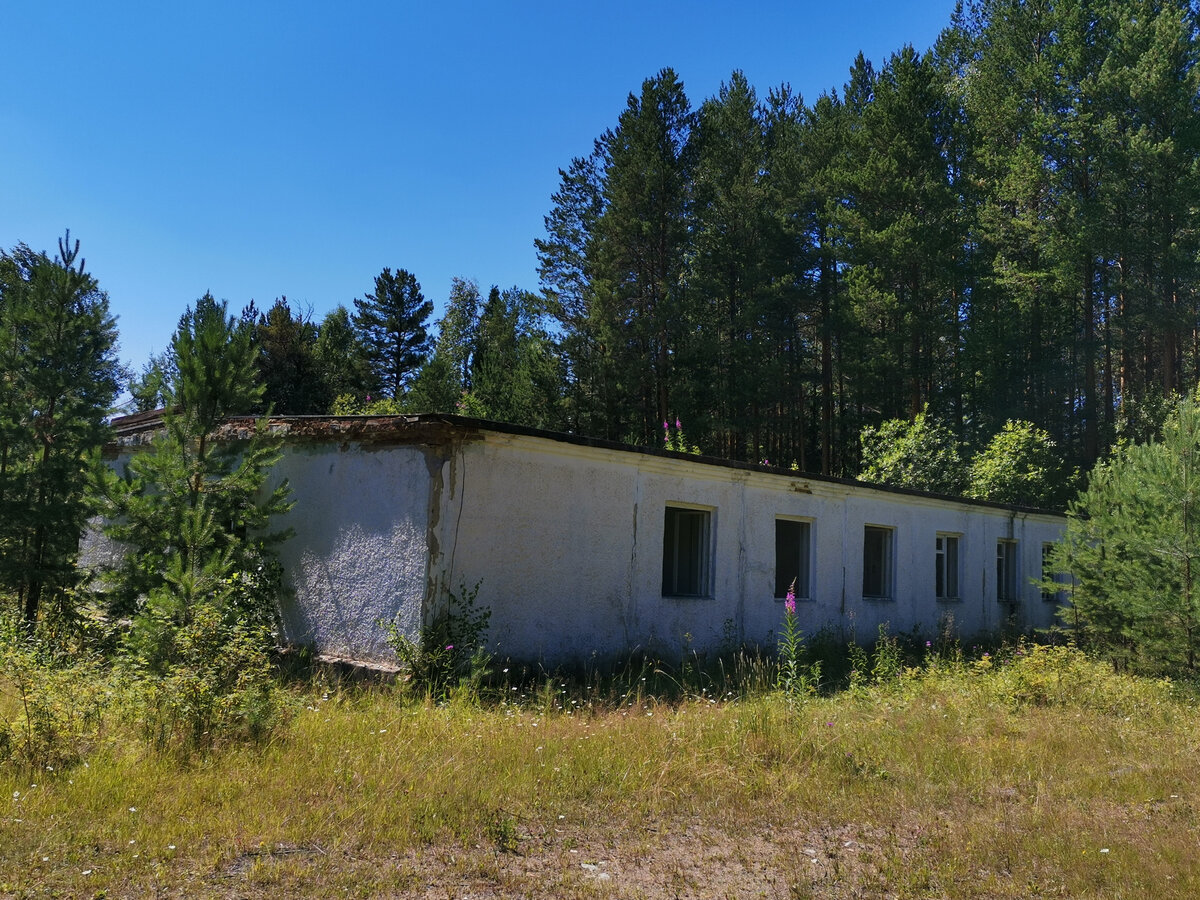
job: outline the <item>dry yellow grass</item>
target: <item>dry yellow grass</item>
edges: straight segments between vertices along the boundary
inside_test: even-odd
[[[377,688],[296,698],[294,717],[267,746],[232,748],[190,763],[146,752],[135,742],[114,741],[66,771],[0,771],[0,897],[64,896],[645,897],[1200,897],[1199,726],[1192,703],[1163,684],[1116,677],[1069,651],[1026,651],[1010,664],[934,665],[875,686],[795,704],[776,694],[729,701],[634,699],[618,705],[554,699],[554,688],[515,703],[429,705],[404,700],[395,689]]]

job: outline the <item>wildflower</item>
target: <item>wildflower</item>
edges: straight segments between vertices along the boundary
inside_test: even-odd
[[[785,609],[789,615],[794,615],[796,610],[796,599],[794,589],[795,582],[794,580],[787,590],[785,601]]]
[[[445,650],[450,651],[454,649],[454,644],[450,644],[445,647]]]
[[[931,648],[932,646],[932,642],[928,640],[925,643],[926,648]]]
[[[677,417],[675,421],[675,426],[677,430],[682,428],[681,421],[681,420]]]

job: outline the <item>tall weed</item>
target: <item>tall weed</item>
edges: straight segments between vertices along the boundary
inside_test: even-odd
[[[116,688],[112,675],[105,671],[99,658],[87,653],[67,654],[42,638],[25,636],[15,619],[0,620],[0,763],[7,762],[31,771],[62,768],[77,762],[88,754],[101,740],[107,715],[113,705]]]

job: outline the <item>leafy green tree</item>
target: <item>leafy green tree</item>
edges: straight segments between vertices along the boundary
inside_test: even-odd
[[[868,427],[861,433],[863,468],[860,478],[864,481],[887,484],[953,496],[962,494],[965,482],[965,473],[956,438],[950,428],[929,417],[927,408],[910,421],[899,419],[888,420],[876,427]]]
[[[71,592],[79,578],[75,563],[78,543],[93,506],[88,492],[92,460],[109,434],[106,420],[124,373],[115,355],[117,334],[106,296],[79,257],[79,241],[71,243],[69,233],[59,243],[59,255],[52,259],[21,244],[10,253],[0,253],[0,587],[13,594],[27,628],[33,628],[46,601],[69,614]]]
[[[473,355],[477,348],[479,337],[481,302],[479,287],[474,280],[455,277],[452,281],[445,314],[438,324],[438,337],[435,344],[435,353],[440,354],[453,369],[460,390],[470,389],[474,361]]]
[[[1070,477],[1053,441],[1048,433],[1026,421],[1009,421],[971,460],[967,477],[967,496],[1008,504],[1050,509],[1061,508],[1072,490],[1074,479]]]
[[[363,406],[360,411],[364,413],[385,414],[404,412],[422,413],[426,412],[457,413],[465,412],[461,409],[464,393],[458,373],[450,357],[435,349],[434,353],[425,362],[415,376],[402,404],[390,400]],[[349,412],[350,405],[343,403],[338,408]]]
[[[1066,535],[1050,554],[1051,570],[1072,575],[1071,606],[1064,610],[1064,618],[1075,625],[1082,639],[1111,656],[1115,663],[1155,672],[1194,673],[1200,661],[1200,403],[1195,395],[1180,402],[1164,426],[1160,441],[1121,447],[1092,471],[1088,486],[1069,507]],[[1049,581],[1046,590],[1061,590],[1062,585]]]
[[[425,300],[416,277],[402,268],[394,273],[387,267],[376,278],[374,291],[354,301],[356,312],[352,315],[355,331],[366,350],[366,356],[385,396],[400,401],[412,378],[420,367],[431,346],[426,325],[433,310],[432,302]]]

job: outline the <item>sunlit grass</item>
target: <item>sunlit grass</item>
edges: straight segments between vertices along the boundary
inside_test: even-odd
[[[1116,676],[1071,650],[1023,647],[1003,661],[943,659],[880,683],[796,703],[762,690],[731,699],[688,691],[668,702],[635,687],[607,697],[585,682],[502,683],[496,698],[480,703],[464,697],[441,705],[414,700],[394,686],[292,690],[290,721],[265,745],[226,748],[206,758],[150,753],[135,740],[107,740],[82,762],[59,771],[0,770],[0,895],[166,895],[453,896],[487,889],[498,895],[607,896],[1191,897],[1200,895],[1199,727],[1190,695],[1161,683]]]

